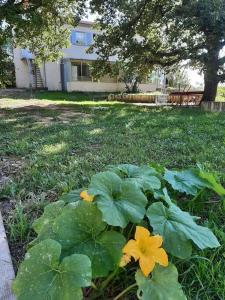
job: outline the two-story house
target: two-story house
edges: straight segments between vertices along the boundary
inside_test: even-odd
[[[64,90],[70,92],[74,91],[91,92],[114,92],[125,91],[125,85],[116,78],[105,76],[99,80],[96,81],[91,75],[90,68],[90,64],[98,58],[96,53],[88,54],[86,51],[93,42],[94,35],[99,33],[93,29],[93,22],[83,21],[72,31],[70,38],[70,47],[62,50],[63,56],[58,62],[45,62],[39,67],[34,62],[34,57],[28,50],[17,48],[14,49],[14,60],[16,76],[16,86],[19,88],[28,88],[32,86],[34,88],[45,88],[51,91],[55,91]],[[162,87],[163,81],[160,76],[156,76],[152,80],[142,84],[139,87],[142,92],[147,92],[154,91],[158,88]],[[110,62],[112,63],[116,61],[116,57],[111,57]]]

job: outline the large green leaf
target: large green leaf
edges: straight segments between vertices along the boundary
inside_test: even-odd
[[[51,240],[46,240],[30,249],[20,267],[18,273],[17,277],[13,284],[13,290],[18,300],[43,300],[47,299],[62,300],[78,300],[83,299],[81,287],[86,287],[91,285],[91,264],[90,260],[87,256],[79,254],[74,254],[68,257],[64,258],[60,264],[61,246],[58,242]]]
[[[207,185],[209,189],[210,188],[215,191],[218,195],[223,196],[225,196],[225,190],[221,184],[217,182],[213,174],[208,172],[203,171],[205,170],[200,170],[199,172],[199,176],[205,181]]]
[[[197,195],[198,191],[204,188],[208,188],[215,191],[218,195],[223,196],[225,195],[225,190],[221,184],[217,182],[213,174],[211,173],[205,172],[204,170],[200,169],[187,169],[189,170],[179,171],[172,171],[166,170],[164,175],[164,179],[169,183],[172,185],[173,189],[193,196]]]
[[[150,223],[153,228],[155,234],[159,234],[163,236],[164,242],[164,248],[170,253],[177,257],[181,258],[185,258],[191,255],[191,251],[192,247],[191,241],[200,249],[210,248],[214,248],[220,246],[219,242],[213,233],[207,228],[196,224],[195,219],[197,218],[192,216],[188,213],[181,210],[181,209],[171,202],[168,208],[160,202],[151,205],[148,210],[147,213]]]
[[[63,194],[60,198],[60,200],[64,201],[66,203],[71,203],[76,202],[81,200],[80,193],[84,190],[82,189],[76,189],[78,190],[73,190],[68,193]]]
[[[122,249],[125,243],[125,238],[120,233],[113,231],[106,231],[107,224],[102,221],[102,215],[95,204],[82,201],[74,204],[70,204],[64,208],[63,213],[54,221],[53,230],[55,234],[55,238],[62,246],[64,254],[68,255],[74,253],[86,254],[91,259],[92,265],[93,277],[98,277],[105,276],[118,265],[120,259],[122,254]]]
[[[34,221],[33,226],[32,226],[35,231],[41,238],[41,239],[48,238],[48,239],[52,237],[53,236],[52,229],[52,225],[56,217],[58,217],[61,213],[65,205],[64,201],[58,201],[48,205],[45,207],[43,215],[38,219]]]
[[[139,223],[143,218],[145,214],[145,207],[147,203],[147,198],[137,186],[131,182],[127,182],[123,180],[117,175],[112,172],[102,172],[92,177],[91,183],[89,189],[89,193],[95,195],[95,200],[99,209],[101,210],[103,216],[103,220],[108,224],[114,226],[119,226],[123,228],[130,222],[135,223]]]
[[[182,290],[182,288],[178,281],[178,273],[176,267],[171,264],[167,267],[162,267],[158,265],[154,268],[151,278],[146,278],[140,270],[136,272],[136,281],[139,287],[137,295],[140,300],[185,300],[187,299]]]
[[[126,180],[133,183],[133,184],[137,184],[137,186],[141,188],[145,191],[150,190],[150,191],[155,190],[157,190],[161,188],[161,182],[158,178],[158,172],[154,169],[148,166],[145,166],[139,167],[135,165],[127,164],[120,164],[122,165],[115,166],[111,166],[110,165],[109,170],[115,173]]]
[[[166,170],[164,175],[164,179],[173,187],[173,189],[186,194],[195,196],[201,188],[208,187],[207,183],[201,178],[198,175],[196,170],[188,169],[190,170],[178,171],[174,171]]]

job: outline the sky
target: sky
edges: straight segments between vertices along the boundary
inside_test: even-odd
[[[187,68],[187,72],[190,82],[191,85],[196,88],[200,87],[204,84],[204,80],[203,75],[200,75],[198,70],[188,69]]]

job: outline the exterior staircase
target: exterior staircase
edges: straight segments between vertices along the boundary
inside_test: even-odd
[[[29,70],[30,84],[30,88],[37,89],[44,89],[44,86],[42,77],[40,69],[37,64],[36,65],[32,59],[27,59],[28,68]]]
[[[43,89],[44,87],[44,86],[41,74],[40,69],[37,64],[35,64],[32,60],[31,64],[33,77],[33,84],[32,84],[34,89]]]

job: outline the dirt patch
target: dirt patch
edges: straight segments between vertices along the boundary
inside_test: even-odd
[[[2,200],[1,198],[0,206],[0,210],[3,216],[5,217],[9,215],[12,210],[13,210],[15,206],[15,202],[7,198],[3,198]]]
[[[17,176],[17,174],[20,174],[25,165],[25,159],[11,158],[7,157],[3,157],[1,158],[0,159],[0,190],[5,185],[11,181],[13,177]]]
[[[4,186],[5,185],[9,182],[10,182],[10,178],[6,176],[0,171],[0,186]]]
[[[50,125],[55,121],[54,118],[45,116],[33,115],[32,114],[33,123],[37,124],[46,125]]]
[[[41,113],[40,111],[36,113],[35,112],[32,114],[33,122],[37,124],[51,125],[52,124],[56,122],[69,123],[72,121],[70,120],[78,119],[82,119],[88,117],[89,115],[84,113],[69,111],[63,111],[58,115],[53,117],[45,116],[41,115]]]
[[[12,258],[13,266],[16,273],[18,273],[17,272],[19,265],[23,260],[27,251],[27,242],[19,242],[21,241],[9,244],[10,251]]]
[[[29,99],[31,96],[31,94],[29,90],[23,89],[11,88],[13,89],[0,89],[0,100],[1,98],[5,99],[3,98],[21,99]]]
[[[72,119],[76,119],[85,118],[89,116],[88,114],[77,112],[69,111],[65,111],[63,112],[57,117],[61,122],[65,123],[69,123],[71,120]]]
[[[57,105],[44,101],[46,102],[36,100],[24,101],[17,103],[12,103],[7,106],[1,108],[6,108],[15,111],[24,115],[28,114],[34,119],[34,123],[49,125],[55,122],[70,123],[71,120],[78,119],[82,119],[86,118],[90,116],[90,114],[85,113],[78,110],[70,105]],[[51,113],[51,111],[55,112],[55,115]],[[4,116],[4,112],[2,112],[2,116]],[[1,112],[0,115],[1,118]]]

